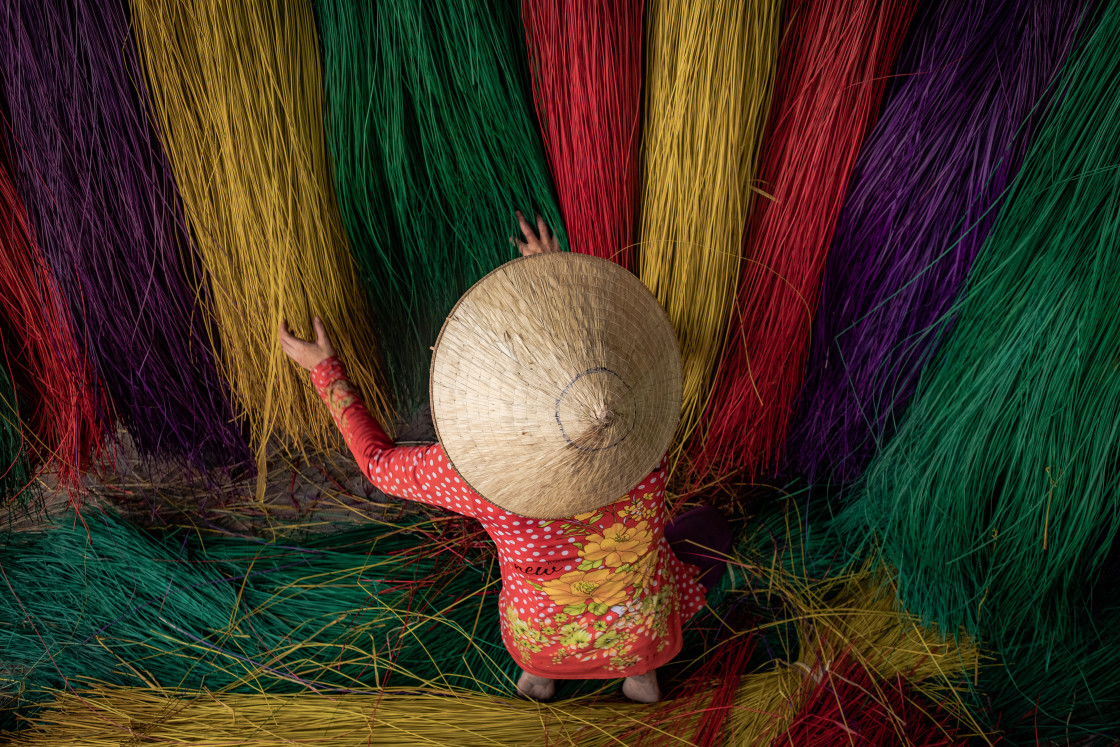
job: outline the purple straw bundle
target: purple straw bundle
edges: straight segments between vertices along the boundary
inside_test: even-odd
[[[886,100],[881,118],[860,155],[829,253],[813,334],[807,378],[800,396],[797,421],[787,443],[788,469],[816,481],[846,482],[857,478],[905,410],[919,377],[951,323],[951,311],[977,252],[994,225],[1006,190],[1019,169],[1031,133],[1045,114],[1051,85],[1068,51],[1085,9],[1081,0],[951,0],[925,5],[916,18],[895,69],[896,80]]]
[[[6,129],[18,183],[42,250],[68,304],[75,334],[107,388],[115,410],[142,454],[176,455],[197,466],[245,461],[249,453],[232,413],[229,394],[213,363],[202,299],[195,296],[198,267],[169,166],[149,116],[148,102],[123,3],[63,0],[8,3],[0,19],[0,87],[10,124]]]

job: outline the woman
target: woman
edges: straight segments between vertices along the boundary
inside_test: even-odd
[[[732,536],[716,510],[701,506],[669,525],[665,504],[666,452],[680,412],[680,361],[673,329],[654,298],[629,273],[603,260],[563,253],[539,216],[536,231],[517,213],[525,242],[516,242],[523,257],[500,268],[470,289],[449,316],[433,354],[432,411],[441,444],[398,448],[366,409],[335,353],[321,319],[314,319],[315,342],[298,340],[282,322],[279,334],[284,352],[308,371],[364,473],[381,491],[477,518],[495,542],[501,566],[500,622],[504,644],[523,670],[516,687],[524,696],[543,701],[554,696],[557,679],[623,679],[623,694],[643,704],[661,699],[655,670],[680,652],[682,624],[704,605],[705,592],[719,579]]]

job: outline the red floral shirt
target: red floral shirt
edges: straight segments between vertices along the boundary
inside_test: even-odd
[[[448,461],[440,444],[397,448],[366,409],[338,358],[330,358],[318,365],[311,375],[364,474],[383,492],[437,506],[478,519],[496,544],[503,584],[499,597],[503,641],[519,665],[531,674],[556,679],[603,679],[643,674],[671,660],[681,649],[681,625],[704,605],[705,592],[696,580],[697,568],[676,558],[663,535],[667,517],[664,496],[667,459],[626,495],[610,505],[566,519],[540,520],[513,514],[487,501],[463,482]]]

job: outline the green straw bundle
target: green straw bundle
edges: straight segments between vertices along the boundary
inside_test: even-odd
[[[426,402],[429,351],[449,310],[466,289],[492,269],[517,255],[508,238],[518,232],[513,212],[519,208],[530,220],[538,211],[566,246],[566,240],[532,110],[523,32],[517,3],[465,3],[419,0],[374,4],[352,0],[317,0],[315,7],[323,50],[327,129],[338,199],[354,255],[365,276],[399,409],[407,413]]]
[[[419,687],[512,696],[517,667],[501,641],[497,597],[501,577],[492,547],[475,523],[456,518],[414,518],[395,524],[376,524],[301,541],[266,543],[233,537],[205,538],[183,530],[162,533],[140,530],[111,515],[96,515],[82,527],[73,516],[46,532],[10,532],[0,538],[3,593],[0,597],[0,692],[14,698],[5,709],[0,698],[0,723],[32,707],[52,690],[94,680],[123,686],[198,689],[230,693],[375,693],[386,687]],[[734,609],[702,615],[687,628],[684,652],[674,668],[692,670]],[[562,686],[562,695],[593,691],[618,682],[573,681]]]
[[[227,537],[205,540],[183,531],[161,534],[142,531],[108,515],[89,516],[85,528],[68,516],[66,525],[35,533],[10,533],[0,541],[5,593],[0,596],[0,645],[8,671],[0,670],[0,691],[23,692],[23,702],[32,701],[47,687],[61,687],[78,676],[126,685],[202,688],[231,692],[368,691],[387,685],[465,685],[470,678],[502,683],[508,657],[497,636],[496,561],[480,552],[452,563],[438,535],[438,522],[413,522],[405,529],[380,524],[287,546]],[[477,628],[495,628],[473,640]]]
[[[1117,714],[1115,676],[1092,681],[1078,674],[1079,662],[1057,662],[1060,651],[1089,650],[1084,641],[1096,638],[1100,647],[1094,654],[1120,666],[1120,644],[1115,631],[1099,628],[1103,587],[1115,581],[1103,572],[1120,530],[1120,323],[1120,98],[1115,94],[1120,68],[1114,40],[1120,37],[1120,3],[1112,2],[1064,71],[1057,90],[1058,103],[1032,146],[992,234],[977,259],[942,353],[923,374],[917,395],[895,437],[868,469],[865,492],[843,521],[870,527],[897,572],[904,605],[948,630],[966,629],[1003,654],[1009,679],[1048,683],[1044,692],[1017,688],[1019,697],[1038,702],[1033,724],[1066,722],[1069,712],[1051,704],[1106,702]]]

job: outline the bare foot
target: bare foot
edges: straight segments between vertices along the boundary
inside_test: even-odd
[[[651,703],[658,702],[661,698],[661,693],[657,682],[656,669],[642,675],[628,677],[623,681],[622,692],[627,698],[642,703]]]
[[[555,695],[556,685],[556,681],[551,679],[537,676],[523,671],[521,676],[518,681],[517,686],[518,691],[524,696],[537,701],[546,701],[550,699]]]

